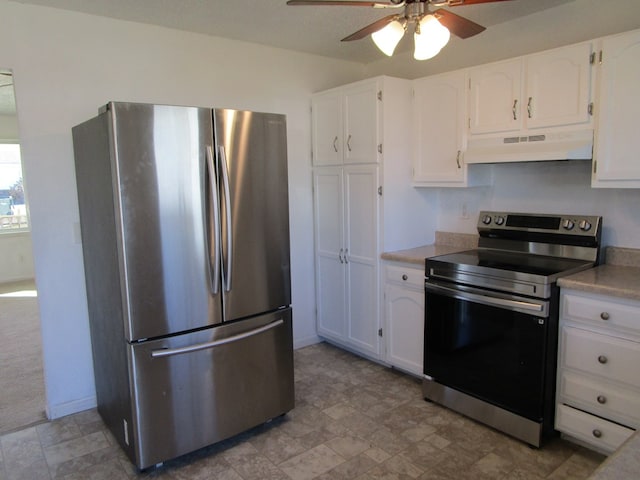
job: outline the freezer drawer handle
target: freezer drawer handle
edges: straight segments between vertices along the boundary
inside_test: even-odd
[[[216,347],[244,339],[267,331],[280,326],[284,323],[284,319],[280,319],[271,323],[255,329],[225,338],[218,340],[182,347],[171,349],[160,349],[151,351],[151,357],[156,358],[163,357],[192,352]]]

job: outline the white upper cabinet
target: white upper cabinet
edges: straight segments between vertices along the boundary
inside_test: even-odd
[[[530,56],[526,58],[526,92],[523,98],[523,116],[526,128],[530,129],[582,124],[589,125],[591,121],[590,107],[591,91],[591,66],[592,43],[583,43]]]
[[[515,59],[476,67],[470,70],[469,132],[473,135],[518,133],[529,130],[546,129],[582,125],[584,129],[592,127],[591,108],[590,104],[592,85],[591,80],[592,44],[588,42]]]
[[[464,162],[464,156],[466,133],[466,71],[455,72],[418,79],[414,83],[413,140],[413,182],[415,186],[465,186],[467,179],[467,168]]]
[[[638,91],[640,84],[640,30],[605,38],[602,42],[602,50],[598,54],[598,80],[596,110],[597,119],[592,182],[593,187],[640,188],[640,162],[638,158],[640,143],[638,124],[640,117],[640,98]]]
[[[470,105],[469,109],[470,119],[469,129],[471,134],[479,134],[517,131],[521,129],[522,123],[521,105],[522,59],[508,61],[476,67],[470,71]]]
[[[343,106],[344,129],[343,133],[344,143],[343,152],[345,164],[356,164],[377,162],[378,150],[378,90],[376,81],[369,81],[344,89]]]
[[[313,161],[314,165],[342,165],[342,98],[338,91],[330,91],[325,93],[316,95],[312,98],[313,132]]]
[[[334,89],[313,96],[312,100],[313,130],[313,165],[318,166],[324,166],[348,164],[378,163],[378,94],[377,81],[373,79]]]

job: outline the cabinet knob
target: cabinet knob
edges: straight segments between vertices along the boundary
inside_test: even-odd
[[[594,429],[592,432],[593,436],[596,438],[601,438],[602,436],[602,432],[598,429]]]
[[[402,280],[406,281],[407,279],[408,281],[408,276],[405,274],[402,275]]]
[[[607,400],[605,396],[601,395],[597,396],[597,402],[600,404],[605,404]]]
[[[598,362],[602,364],[606,364],[608,360],[609,359],[606,356],[602,355],[599,356],[598,357]]]
[[[610,316],[608,312],[601,312],[600,317],[603,320],[609,320]]]

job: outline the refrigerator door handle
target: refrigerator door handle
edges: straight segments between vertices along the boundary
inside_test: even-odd
[[[216,173],[214,166],[213,153],[212,147],[208,145],[206,148],[206,160],[209,173],[210,189],[210,193],[213,205],[213,228],[214,232],[213,251],[213,261],[212,258],[212,246],[209,237],[209,231],[206,232],[208,247],[209,270],[211,277],[211,291],[213,295],[219,294],[220,284],[220,240],[221,236],[220,227],[220,215],[219,200],[218,183]]]
[[[208,342],[182,347],[171,349],[166,348],[162,349],[153,350],[150,355],[154,358],[158,358],[193,352],[213,348],[230,343],[251,337],[280,326],[284,324],[284,320],[282,318],[258,328],[245,332],[225,338]]]
[[[224,191],[225,203],[226,231],[227,248],[226,249],[226,267],[224,271],[224,288],[228,293],[232,287],[232,272],[233,242],[231,206],[229,179],[226,154],[224,147],[225,146],[219,145],[220,161]]]

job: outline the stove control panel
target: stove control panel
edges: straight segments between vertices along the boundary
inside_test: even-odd
[[[479,216],[478,225],[479,233],[491,231],[508,231],[535,232],[553,234],[565,234],[596,237],[600,233],[602,221],[602,217],[596,216],[574,215],[559,215],[482,211]]]

